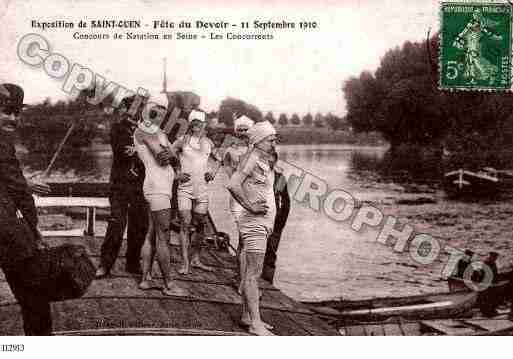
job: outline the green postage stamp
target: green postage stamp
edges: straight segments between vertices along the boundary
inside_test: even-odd
[[[507,3],[487,2],[442,2],[440,12],[441,19],[440,62],[440,85],[442,89],[483,90],[511,90],[512,26],[511,5]]]

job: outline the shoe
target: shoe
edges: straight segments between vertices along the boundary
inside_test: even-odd
[[[109,275],[109,271],[103,267],[100,266],[97,270],[95,274],[95,276],[98,280],[99,279],[103,278]]]

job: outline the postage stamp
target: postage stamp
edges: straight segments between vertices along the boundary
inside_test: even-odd
[[[480,90],[511,90],[512,39],[512,28],[511,5],[507,3],[487,2],[442,2],[440,12],[441,19],[440,62],[440,85],[441,89]]]

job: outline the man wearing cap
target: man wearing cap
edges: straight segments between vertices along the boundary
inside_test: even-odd
[[[20,165],[15,155],[15,150],[12,140],[12,135],[16,129],[23,104],[24,93],[21,87],[13,84],[0,84],[0,266],[13,293],[21,308],[25,335],[50,335],[52,328],[51,312],[49,301],[41,291],[36,289],[37,283],[33,282],[34,275],[31,271],[34,256],[37,256],[41,240],[37,227],[38,220],[35,205],[31,193],[35,189],[40,188],[42,192],[48,192],[48,187],[43,184],[32,185],[32,190],[23,175]]]
[[[100,265],[95,276],[100,278],[109,274],[119,253],[128,217],[126,264],[126,271],[133,274],[141,274],[140,260],[141,250],[148,226],[147,215],[147,205],[143,193],[143,186],[145,175],[144,165],[136,155],[133,140],[133,134],[136,127],[136,120],[127,113],[136,97],[135,96],[124,98],[116,112],[120,120],[111,124],[110,141],[113,153],[113,160],[110,177],[110,194],[109,199],[111,207],[111,212],[104,241],[101,248],[101,256]]]
[[[185,135],[173,143],[171,151],[179,154],[180,165],[181,169],[177,175],[179,183],[177,192],[178,202],[178,209],[181,221],[181,238],[183,265],[178,273],[189,274],[192,266],[211,272],[213,268],[202,263],[199,255],[202,248],[201,241],[207,221],[209,199],[207,183],[214,179],[208,167],[208,161],[214,146],[211,140],[204,136],[204,127],[206,123],[206,116],[204,112],[196,110],[192,110],[189,115],[189,127]],[[197,237],[189,243],[191,236],[191,226],[193,215],[196,223],[194,237]],[[189,259],[189,246],[191,246],[191,254]]]
[[[245,267],[242,288],[242,315],[241,322],[249,327],[249,332],[258,335],[272,335],[270,325],[262,321],[259,308],[259,297],[258,278],[261,277],[267,240],[273,230],[276,208],[273,186],[274,182],[274,172],[272,166],[274,162],[273,155],[276,143],[276,132],[274,127],[267,121],[257,123],[248,130],[249,146],[248,153],[242,158],[237,170],[231,177],[228,188],[231,194],[243,208],[238,221],[241,238],[245,255]]]

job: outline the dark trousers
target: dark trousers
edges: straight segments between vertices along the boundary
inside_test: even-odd
[[[127,242],[126,265],[126,269],[134,269],[140,267],[140,254],[148,227],[148,208],[144,198],[141,186],[130,184],[125,184],[121,185],[113,185],[111,189],[111,194],[109,198],[111,207],[111,213],[108,224],[106,235],[101,248],[101,265],[108,271],[110,271],[119,253],[128,219]]]
[[[273,283],[275,273],[276,265],[277,253],[279,244],[281,237],[281,233],[274,232],[268,237],[264,260],[263,269],[261,277],[271,283]]]
[[[20,306],[23,320],[23,324],[25,335],[34,336],[51,335],[52,327],[51,310],[50,303],[42,291],[37,289],[37,283],[38,273],[33,273],[32,269],[37,270],[37,267],[30,265],[32,258],[26,260],[11,266],[2,268],[9,286]]]

